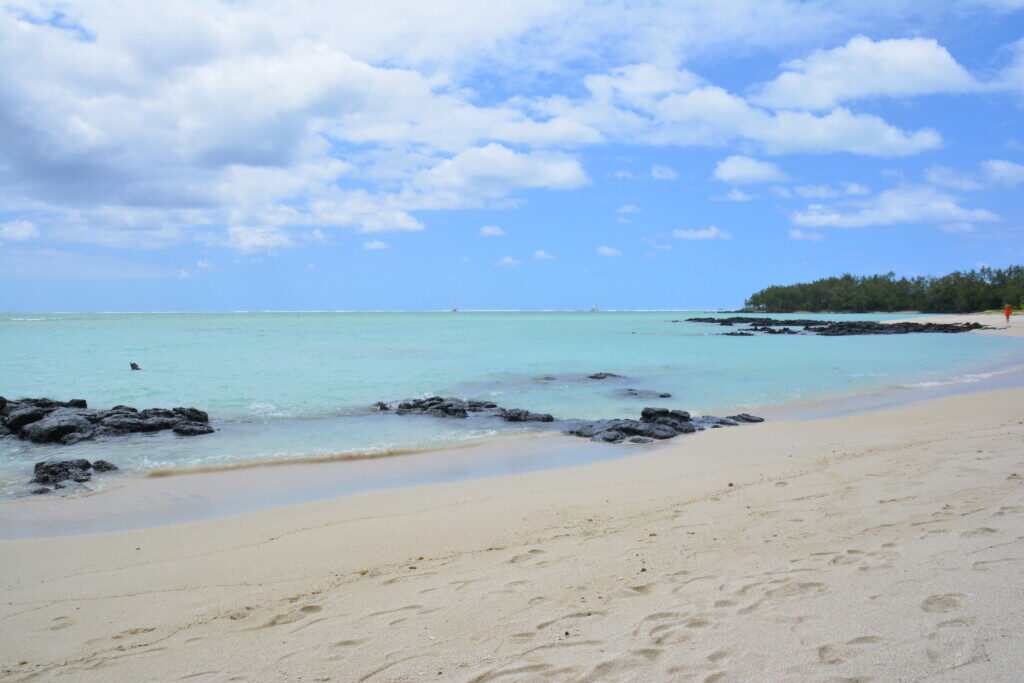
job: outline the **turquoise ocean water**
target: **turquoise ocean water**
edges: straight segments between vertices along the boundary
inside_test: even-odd
[[[58,447],[0,439],[0,493],[21,490],[33,461],[52,456],[113,459],[128,473],[285,458],[429,448],[482,438],[514,429],[497,422],[380,415],[369,408],[374,402],[437,394],[490,399],[502,405],[583,418],[636,416],[644,405],[659,405],[702,413],[727,413],[780,403],[905,386],[960,382],[1018,366],[1024,357],[1023,340],[974,334],[840,337],[788,336],[721,337],[726,328],[705,324],[672,322],[701,312],[511,312],[321,313],[59,314],[0,314],[0,393],[8,398],[45,396],[58,399],[83,398],[99,409],[119,404],[147,407],[195,406],[208,411],[218,431],[212,435],[187,438],[164,433]],[[673,393],[671,399],[626,399],[615,392],[628,387]],[[884,315],[808,315],[817,319],[887,319]],[[627,379],[589,380],[584,376],[599,371],[618,373]],[[141,373],[128,370],[132,360],[143,366]]]

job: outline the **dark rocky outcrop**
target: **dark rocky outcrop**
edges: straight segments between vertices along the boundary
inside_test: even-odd
[[[171,429],[182,435],[206,434],[215,430],[208,425],[209,417],[206,412],[192,407],[178,407],[171,409],[154,408],[141,410],[121,404],[108,410],[89,409],[86,400],[76,399],[64,402],[43,398],[29,398],[10,400],[0,397],[0,435],[13,435],[20,439],[40,443],[68,444],[101,436],[113,436],[142,432],[153,432]]]
[[[452,397],[433,396],[428,398],[403,400],[394,405],[379,401],[373,406],[380,411],[392,411],[398,415],[427,415],[439,417],[467,418],[471,413],[483,416],[494,416],[509,422],[554,422],[553,416],[545,413],[535,413],[527,410],[514,408],[503,408],[490,401],[468,400]]]
[[[924,333],[959,333],[988,328],[978,323],[920,323],[910,322],[886,323],[875,321],[827,321],[811,319],[777,319],[761,317],[735,316],[726,318],[702,317],[688,318],[685,322],[692,322],[716,324],[723,326],[732,326],[736,324],[746,324],[752,326],[744,331],[723,333],[729,336],[750,336],[754,333],[771,334],[801,334],[792,327],[801,327],[804,333],[829,336]]]
[[[600,380],[610,378],[621,378],[624,376],[613,373],[607,372],[599,372],[586,376],[590,379]]]
[[[215,430],[209,424],[198,422],[187,421],[178,423],[172,427],[173,431],[180,435],[189,436],[207,434],[211,433]]]
[[[492,402],[434,396],[429,398],[407,400],[392,404],[378,402],[375,406],[376,410],[392,412],[399,415],[414,414],[446,418],[450,417],[465,418],[471,414],[502,419],[508,422],[535,422],[546,423],[559,422],[563,433],[605,443],[618,443],[628,440],[633,443],[646,443],[656,440],[662,440],[707,429],[763,421],[763,419],[745,413],[727,418],[706,416],[695,419],[686,411],[649,407],[643,409],[639,420],[629,419],[582,420],[556,420],[552,415],[513,408],[503,408]]]
[[[46,485],[32,490],[32,494],[44,494],[56,489],[64,488],[64,482],[84,483],[91,480],[92,472],[106,472],[119,469],[116,465],[104,460],[98,460],[93,463],[83,459],[60,461],[45,461],[34,463],[34,476],[30,483]],[[46,488],[50,485],[54,488]]]

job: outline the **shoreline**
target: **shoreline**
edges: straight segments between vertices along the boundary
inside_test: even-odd
[[[703,432],[652,444],[599,444],[549,431],[521,434],[497,434],[474,441],[422,448],[399,448],[395,452],[343,453],[151,471],[105,480],[97,491],[50,497],[27,496],[0,501],[0,539],[56,537],[151,528],[242,515],[369,492],[489,477],[499,472],[506,475],[588,465],[630,456],[638,452],[671,448],[680,440],[703,439]],[[960,377],[931,386],[879,386],[839,392],[811,399],[773,403],[748,408],[774,422],[811,420],[884,411],[940,398],[1024,387],[1024,363],[1019,367]],[[1009,335],[1024,336],[1024,326],[1009,329]],[[743,425],[741,429],[760,429],[764,425]]]
[[[4,674],[14,677],[68,674],[80,679],[200,677],[310,678],[488,680],[497,675],[650,679],[680,676],[789,679],[852,676],[919,678],[955,669],[958,677],[1008,680],[1022,665],[1019,576],[1024,562],[1024,456],[1021,451],[1023,388],[934,399],[878,412],[812,420],[767,422],[754,429],[720,429],[623,458],[573,467],[374,492],[202,522],[94,535],[0,541],[5,560],[0,575],[7,600],[0,608]]]
[[[677,446],[682,440],[699,439],[711,430],[648,444],[601,444],[551,431],[494,435],[470,442],[385,453],[323,455],[151,471],[108,480],[97,490],[54,497],[22,497],[0,502],[0,540],[52,538],[147,529],[241,516],[379,491],[393,491],[413,487],[586,466]],[[1024,387],[1024,366],[976,380],[944,383],[934,387],[877,387],[858,392],[844,392],[803,401],[789,401],[755,407],[773,423],[794,423],[881,412],[935,400]],[[741,425],[738,429],[757,430],[764,425]]]

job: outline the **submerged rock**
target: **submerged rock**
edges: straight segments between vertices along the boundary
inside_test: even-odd
[[[671,393],[654,391],[655,390],[641,390],[628,388],[616,392],[617,395],[636,398],[669,398],[673,395]]]
[[[624,376],[613,373],[607,372],[599,372],[587,376],[589,379],[593,379],[600,380],[610,378],[621,378]]]

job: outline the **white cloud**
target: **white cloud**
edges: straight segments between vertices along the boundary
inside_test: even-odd
[[[505,236],[506,233],[501,227],[492,225],[484,225],[479,231],[479,235],[484,237],[493,236]]]
[[[630,204],[619,206],[616,210],[617,213],[622,214],[638,214],[643,211],[637,206]]]
[[[638,180],[641,178],[629,170],[619,169],[614,172],[613,174],[616,179],[625,180]]]
[[[993,160],[982,160],[977,171],[959,172],[946,166],[934,165],[925,170],[926,181],[933,184],[964,191],[976,190],[997,187],[1012,187],[1024,183],[1024,165],[1006,160]]]
[[[441,204],[451,206],[478,206],[483,199],[499,199],[518,189],[573,189],[588,183],[588,178],[577,160],[565,153],[540,151],[520,153],[496,143],[492,143],[486,146],[469,148],[422,173],[416,180],[416,186],[422,190],[431,191]]]
[[[970,209],[960,206],[957,198],[926,186],[908,186],[887,190],[869,199],[848,201],[847,206],[838,208],[811,204],[806,210],[792,214],[791,219],[795,224],[807,227],[830,227],[851,228],[869,226],[884,226],[905,223],[965,223],[998,221],[999,217],[986,209]]]
[[[244,253],[269,252],[279,248],[286,248],[295,245],[292,237],[287,233],[273,227],[258,227],[232,226],[227,229],[227,235],[223,244],[229,248],[235,249]]]
[[[382,250],[389,249],[390,245],[382,241],[376,240],[368,241],[363,243],[363,250]]]
[[[208,270],[213,268],[212,262],[207,259],[201,259],[196,262],[196,267],[203,270]]]
[[[743,202],[755,200],[760,198],[760,195],[746,193],[736,188],[732,188],[728,194],[712,197],[710,198],[714,201],[726,201]]]
[[[762,109],[679,66],[680,54],[690,62],[742,46],[748,50],[794,48],[843,38],[893,14],[873,6],[745,0],[723,3],[652,3],[640,13],[626,3],[532,0],[341,3],[216,2],[185,12],[176,3],[160,3],[140,12],[121,2],[62,2],[57,22],[53,3],[20,0],[15,11],[0,13],[0,63],[4,64],[0,125],[9,134],[0,148],[0,177],[7,220],[30,219],[48,239],[147,249],[186,243],[198,237],[210,243],[260,251],[318,239],[310,230],[350,229],[364,234],[425,229],[417,212],[513,206],[516,191],[578,188],[588,181],[575,150],[590,145],[712,146],[739,143],[752,154],[848,152],[879,156],[907,156],[942,144],[935,130],[902,130],[877,117],[839,109],[819,115]],[[915,27],[939,26],[954,10],[903,5],[896,14],[916,19]],[[814,54],[792,72],[807,77],[819,73]],[[1022,72],[1017,61],[999,77],[1009,89]],[[206,233],[226,228],[247,232],[214,240]],[[615,177],[649,177],[624,171]]]
[[[536,250],[534,253],[534,258],[540,260],[551,260],[556,258],[555,256],[543,250]]]
[[[960,173],[949,167],[938,165],[934,165],[925,170],[924,176],[926,181],[932,184],[959,190],[966,191],[981,189],[983,186],[979,178],[970,173]]]
[[[11,241],[27,241],[38,237],[39,233],[37,226],[33,222],[26,220],[16,220],[0,224],[0,240]]]
[[[178,274],[178,279],[187,279],[191,277],[191,273],[185,269],[179,269]]]
[[[653,165],[651,169],[651,177],[657,180],[674,180],[678,178],[678,174],[672,168],[661,165]]]
[[[843,186],[843,191],[848,195],[861,196],[870,194],[870,188],[860,183],[845,183]]]
[[[805,231],[798,229],[789,229],[788,234],[789,240],[815,242],[820,242],[824,241],[825,237],[823,234],[814,232]]]
[[[672,236],[679,239],[690,240],[729,239],[732,237],[729,232],[722,230],[715,226],[710,226],[706,229],[672,230]]]
[[[607,246],[600,246],[596,248],[596,253],[603,256],[612,257],[620,257],[623,253],[618,249]]]
[[[817,50],[804,59],[791,61],[785,65],[788,70],[764,86],[752,100],[758,104],[775,108],[820,110],[833,108],[843,101],[874,96],[903,97],[939,93],[959,93],[979,89],[979,85],[936,40],[921,38],[883,40],[876,42],[864,36],[855,36],[844,46],[828,50]]]
[[[1017,163],[1004,160],[989,160],[981,162],[981,166],[983,171],[987,177],[993,184],[1011,187],[1024,183],[1024,165]]]
[[[494,262],[494,266],[508,267],[517,266],[522,264],[522,261],[516,259],[510,256],[505,256],[500,259]]]
[[[752,158],[740,155],[732,155],[718,162],[713,173],[714,178],[721,181],[734,184],[745,184],[765,182],[778,182],[786,179],[786,175],[774,163],[758,161]]]

